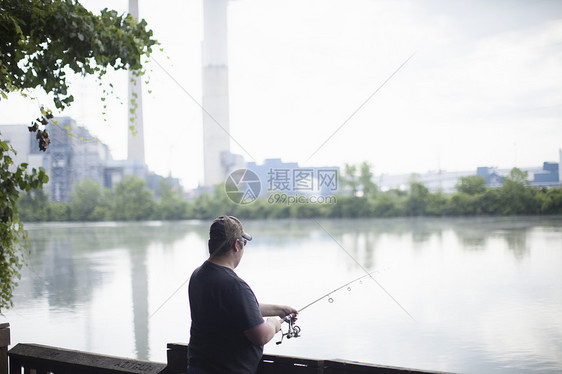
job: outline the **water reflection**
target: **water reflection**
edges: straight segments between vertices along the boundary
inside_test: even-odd
[[[149,320],[147,251],[149,247],[158,244],[169,250],[190,231],[196,232],[201,236],[205,235],[201,225],[188,222],[180,223],[143,222],[139,223],[69,224],[53,224],[29,225],[30,255],[23,272],[24,276],[17,289],[15,300],[16,305],[32,304],[35,299],[46,298],[50,309],[74,311],[77,306],[89,304],[94,293],[106,287],[106,282],[110,282],[109,276],[100,265],[105,261],[98,257],[115,250],[126,250],[129,255],[131,274],[132,306],[134,331],[135,353],[136,358],[148,360],[150,356],[149,345]]]
[[[265,220],[244,222],[247,229],[255,237],[239,270],[259,295],[271,297],[263,302],[275,302],[278,298],[302,307],[319,296],[363,274],[363,269],[385,271],[376,277],[420,322],[414,325],[372,281],[357,283],[333,296],[335,303],[320,302],[301,316],[306,337],[286,345],[270,347],[271,353],[323,358],[344,358],[388,364],[463,372],[502,372],[510,360],[519,364],[541,362],[542,367],[562,365],[562,321],[553,319],[562,304],[559,272],[552,270],[562,264],[562,217],[486,217],[482,218],[421,218],[314,220]],[[190,221],[161,223],[47,224],[28,226],[32,252],[15,296],[16,309],[6,317],[14,326],[14,341],[36,342],[39,329],[29,321],[29,315],[42,321],[41,330],[52,336],[51,324],[65,332],[60,341],[76,341],[72,348],[165,361],[165,342],[188,340],[189,315],[185,288],[153,318],[149,317],[205,258],[209,222]],[[334,325],[333,315],[345,317],[345,331],[336,333],[325,327]],[[48,337],[40,343],[59,345]],[[27,324],[36,329],[28,333],[24,331]],[[114,342],[106,341],[108,332]]]
[[[149,356],[149,351],[148,342],[149,338],[148,333],[148,288],[146,258],[146,248],[136,249],[130,250],[130,255],[132,266],[131,278],[132,284],[133,321],[134,325],[135,347],[136,355],[139,359],[148,360]]]
[[[526,238],[528,233],[526,228],[522,229],[514,229],[506,230],[503,234],[509,248],[517,259],[521,259],[529,254],[529,249]]]
[[[299,226],[293,230],[289,226],[290,233],[286,236],[293,237],[310,237],[319,231],[322,232],[338,241],[346,235],[350,252],[358,254],[362,248],[371,253],[382,235],[390,235],[400,238],[411,235],[412,243],[421,244],[427,243],[433,239],[440,240],[445,232],[453,232],[458,238],[463,248],[467,250],[481,250],[485,248],[488,240],[499,238],[503,240],[516,258],[521,258],[527,254],[529,250],[526,239],[530,232],[536,227],[556,227],[556,222],[562,222],[559,217],[486,217],[482,218],[410,218],[355,220],[324,220],[299,222]]]
[[[90,266],[87,262],[77,260],[73,256],[73,247],[69,240],[58,237],[51,240],[42,241],[37,247],[42,254],[43,264],[43,270],[37,278],[33,282],[35,294],[42,295],[45,291],[47,295],[48,304],[51,308],[74,309],[76,305],[85,302],[90,299],[93,290],[100,277],[100,273],[87,271]]]

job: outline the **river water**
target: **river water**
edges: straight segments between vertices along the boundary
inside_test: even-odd
[[[387,365],[465,373],[562,373],[562,217],[504,217],[499,218],[412,218],[345,220],[274,220],[245,222],[245,229],[255,237],[248,245],[237,273],[251,285],[260,302],[289,304],[299,309],[369,271],[374,271],[373,279],[367,277],[330,294],[301,312],[298,323],[303,335],[276,345],[279,335],[265,347],[266,353],[321,359],[343,359]],[[166,362],[166,343],[188,342],[190,322],[186,283],[191,272],[207,258],[208,221],[184,221],[178,222],[28,224],[30,253],[14,297],[15,307],[5,312],[0,320],[11,324],[12,346],[23,341],[105,354]]]

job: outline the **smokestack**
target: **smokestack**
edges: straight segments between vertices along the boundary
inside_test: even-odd
[[[202,46],[202,93],[203,119],[204,155],[204,186],[210,186],[225,182],[228,169],[227,162],[230,154],[229,123],[228,67],[227,52],[227,6],[228,0],[204,0],[203,4],[204,20],[204,38]]]

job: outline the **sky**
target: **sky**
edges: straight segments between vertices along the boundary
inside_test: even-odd
[[[369,162],[375,175],[435,171],[475,170],[479,166],[504,168],[541,166],[544,161],[559,161],[558,149],[562,148],[562,2],[555,0],[448,1],[444,0],[235,0],[228,3],[228,45],[231,151],[260,164],[267,158],[278,158],[304,166],[339,166]],[[146,160],[151,171],[180,178],[187,189],[203,182],[201,83],[201,54],[203,5],[201,0],[139,0],[139,11],[161,44],[147,64],[148,75],[143,94]],[[101,91],[93,79],[73,77],[71,89],[77,101],[60,115],[71,116],[109,147],[115,159],[125,158],[127,138],[127,73],[116,72],[106,78],[115,86],[115,97],[111,97],[106,111],[103,107]],[[37,100],[24,99],[14,95],[0,102],[0,124],[28,123],[35,118],[39,104],[48,101],[43,94],[36,93]],[[126,0],[84,0],[80,2],[96,13],[105,6],[124,13],[129,5]]]

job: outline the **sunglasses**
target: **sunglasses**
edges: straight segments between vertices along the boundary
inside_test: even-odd
[[[243,238],[239,238],[242,239],[243,243],[243,244],[245,247],[247,243],[247,239]]]

